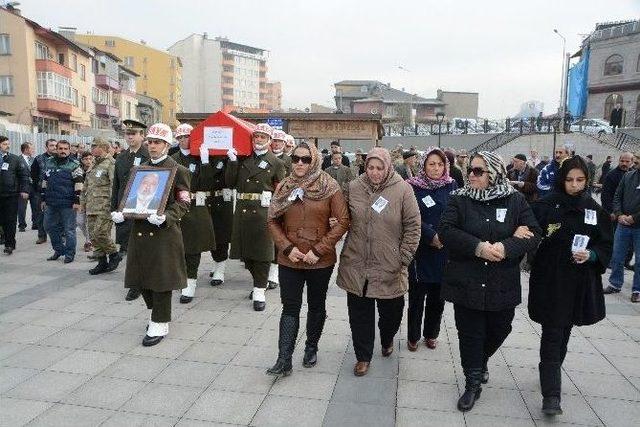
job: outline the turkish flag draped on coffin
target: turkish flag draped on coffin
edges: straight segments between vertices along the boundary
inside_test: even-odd
[[[252,136],[254,125],[222,111],[219,111],[209,116],[197,126],[192,131],[190,135],[190,153],[199,157],[201,145],[206,144],[209,150],[209,155],[226,155],[228,149],[232,147],[236,149],[238,155],[250,155],[252,152]]]

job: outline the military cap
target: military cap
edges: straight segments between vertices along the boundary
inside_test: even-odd
[[[145,124],[135,120],[129,119],[127,119],[122,121],[124,131],[131,130],[136,131],[140,130],[144,130],[148,127]]]
[[[104,147],[108,148],[111,146],[110,145],[109,141],[104,138],[100,137],[94,137],[94,138],[91,145],[93,146],[100,147]]]

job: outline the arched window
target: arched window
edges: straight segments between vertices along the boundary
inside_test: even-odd
[[[607,58],[605,62],[604,69],[604,76],[613,75],[617,75],[622,74],[623,70],[623,63],[624,61],[622,55],[614,54]]]
[[[622,105],[623,101],[623,97],[621,95],[617,94],[611,94],[606,98],[604,108],[604,117],[602,117],[606,120],[610,120],[610,118],[611,112],[616,105]]]

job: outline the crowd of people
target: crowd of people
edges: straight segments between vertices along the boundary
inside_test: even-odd
[[[223,286],[227,259],[240,260],[251,276],[250,299],[254,311],[266,310],[265,291],[279,287],[282,306],[276,362],[266,373],[277,376],[291,375],[305,284],[307,293],[306,339],[302,364],[309,369],[319,363],[318,350],[327,313],[326,296],[331,277],[337,264],[337,286],[345,291],[355,359],[354,376],[367,375],[375,348],[376,306],[382,357],[390,357],[405,310],[407,292],[407,350],[436,351],[445,301],[453,304],[466,389],[456,404],[461,412],[471,410],[489,379],[488,362],[511,332],[516,307],[522,302],[521,270],[530,268],[528,306],[529,318],[542,325],[539,365],[543,413],[551,415],[561,414],[561,368],[573,326],[591,325],[605,318],[604,295],[620,292],[630,253],[640,254],[640,178],[640,158],[623,152],[615,169],[608,158],[597,183],[593,159],[576,156],[571,145],[557,148],[552,159],[517,154],[507,166],[496,153],[429,148],[424,151],[374,148],[367,153],[358,152],[352,163],[335,140],[326,156],[312,143],[302,142],[264,123],[255,125],[250,155],[239,155],[234,147],[222,155],[211,155],[207,146],[192,147],[190,124],[182,124],[174,130],[161,122],[148,127],[131,119],[124,122],[127,149],[95,137],[89,150],[66,141],[47,141],[45,152],[34,158],[32,144],[22,144],[22,157],[9,153],[9,140],[0,136],[2,167],[0,174],[0,213],[7,256],[15,249],[15,229],[26,230],[25,205],[31,204],[33,229],[38,229],[38,244],[50,239],[53,252],[48,261],[74,262],[77,227],[85,236],[84,249],[99,263],[88,272],[94,276],[116,270],[126,256],[125,283],[128,302],[141,296],[151,313],[142,345],[156,346],[170,331],[172,291],[180,291],[179,303],[190,304],[197,295],[197,279],[202,253],[210,253],[214,262],[210,286]],[[149,214],[130,215],[124,207],[133,171],[143,168],[150,171],[173,170],[162,205]],[[149,208],[158,182],[140,184],[137,195]],[[634,274],[631,301],[640,302],[640,279]],[[602,190],[602,207],[591,198],[594,187]],[[603,289],[602,276],[611,267],[609,285]]]

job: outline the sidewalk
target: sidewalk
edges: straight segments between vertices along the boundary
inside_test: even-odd
[[[321,341],[318,366],[305,370],[301,363],[305,334],[303,318],[294,360],[294,375],[277,381],[263,373],[277,357],[277,331],[280,309],[278,290],[267,292],[267,311],[258,313],[251,309],[249,276],[236,261],[229,264],[226,283],[217,289],[207,285],[211,257],[204,253],[196,297],[191,304],[181,305],[175,292],[170,336],[151,349],[140,346],[149,314],[141,299],[125,303],[123,286],[124,262],[118,271],[94,277],[86,273],[94,264],[79,252],[74,263],[46,262],[50,245],[35,245],[35,232],[18,233],[18,248],[11,257],[0,256],[0,425],[77,426],[203,426],[207,425],[372,426],[529,426],[561,423],[594,426],[634,426],[640,424],[640,304],[629,303],[631,274],[627,274],[624,291],[607,297],[607,318],[595,326],[574,329],[564,367],[562,404],[565,414],[549,422],[542,417],[537,370],[540,327],[528,320],[525,304],[517,309],[513,332],[490,362],[490,379],[474,409],[464,415],[456,410],[457,397],[464,386],[451,304],[447,304],[439,346],[434,352],[423,346],[415,354],[407,351],[405,321],[397,338],[393,356],[382,359],[378,340],[369,375],[357,379],[351,372],[355,361],[351,344],[345,293],[332,283],[327,297],[328,318]]]

